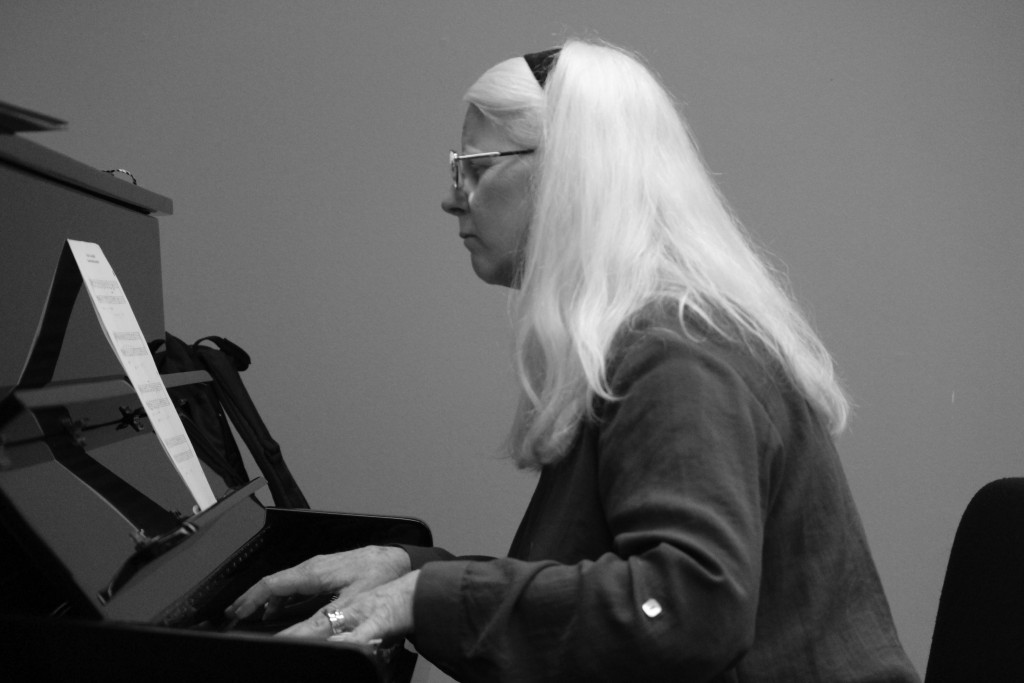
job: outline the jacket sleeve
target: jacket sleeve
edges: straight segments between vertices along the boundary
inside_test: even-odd
[[[421,569],[423,565],[430,562],[455,560],[455,556],[443,549],[435,547],[427,547],[402,544],[394,544],[394,547],[398,547],[404,550],[409,555],[410,561],[410,569],[413,570]]]
[[[448,561],[456,559],[461,559],[479,561],[488,561],[494,559],[493,557],[480,555],[466,556],[456,556],[444,549],[436,547],[431,547],[417,546],[405,544],[394,544],[394,546],[402,549],[409,555],[410,561],[410,569],[413,570],[421,569],[423,565],[429,562]]]
[[[599,492],[615,551],[572,565],[504,559],[482,562],[459,560],[423,565],[414,598],[415,643],[419,652],[460,681],[569,680],[669,681],[710,679],[732,667],[752,644],[757,603],[766,490],[760,463],[766,452],[777,447],[778,436],[761,405],[725,354],[678,338],[648,334],[628,349],[609,377],[618,400],[604,404],[595,425]]]

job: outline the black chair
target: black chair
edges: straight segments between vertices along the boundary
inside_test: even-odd
[[[967,506],[956,533],[941,593],[925,679],[926,683],[1024,681],[1024,478],[1008,478],[991,482],[980,489]]]

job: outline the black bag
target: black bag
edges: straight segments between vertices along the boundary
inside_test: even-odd
[[[271,436],[243,383],[239,374],[250,366],[251,359],[243,349],[226,339],[214,336],[204,337],[190,345],[167,332],[166,339],[150,342],[149,346],[161,374],[206,370],[214,381],[174,387],[169,392],[199,458],[233,488],[243,485],[250,480],[229,425],[234,426],[266,479],[275,506],[289,508],[310,508],[283,459],[279,445]],[[208,341],[215,344],[216,348],[202,343]]]

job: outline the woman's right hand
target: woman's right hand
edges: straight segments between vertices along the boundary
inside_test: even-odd
[[[245,619],[264,606],[264,619],[272,616],[289,597],[296,595],[315,595],[321,593],[335,593],[341,599],[376,587],[394,580],[411,571],[410,557],[403,549],[396,547],[367,546],[359,549],[328,555],[316,556],[288,569],[266,576],[238,597],[224,612],[227,618]]]

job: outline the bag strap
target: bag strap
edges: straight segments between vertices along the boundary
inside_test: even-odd
[[[236,488],[248,483],[249,477],[223,408],[211,382],[184,385],[168,390],[183,424],[201,461],[208,466],[230,487]],[[167,332],[164,339],[150,341],[149,346],[159,370],[163,374],[207,369],[190,344]]]
[[[251,358],[242,348],[222,337],[211,336],[202,338],[192,345],[193,350],[213,379],[214,390],[232,423],[247,446],[254,460],[267,480],[275,504],[280,507],[297,508],[309,508],[309,504],[296,483],[282,456],[280,447],[269,432],[238,373],[250,366]],[[203,344],[204,340],[212,342],[217,348]]]
[[[224,353],[230,358],[236,371],[241,372],[246,370],[251,364],[251,358],[247,352],[236,344],[225,338],[217,336],[208,336],[199,339],[193,344],[193,348],[198,347],[203,341],[211,341]]]

